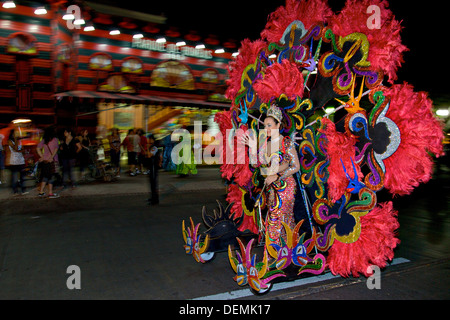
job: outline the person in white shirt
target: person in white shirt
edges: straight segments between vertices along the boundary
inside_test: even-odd
[[[15,129],[11,129],[10,133],[8,138],[6,164],[9,168],[11,172],[11,186],[13,190],[14,195],[19,195],[19,187],[23,195],[28,193],[24,184],[25,172],[24,173],[25,164],[25,160],[23,154],[23,150],[21,142],[18,137],[18,133]]]

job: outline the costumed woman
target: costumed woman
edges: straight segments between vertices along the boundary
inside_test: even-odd
[[[268,111],[264,120],[264,127],[267,139],[258,151],[259,159],[259,163],[256,158],[258,156],[252,152],[249,153],[251,164],[261,164],[261,168],[267,168],[264,189],[266,193],[267,205],[268,211],[265,224],[265,231],[271,243],[281,245],[281,236],[285,242],[286,237],[282,222],[286,223],[291,229],[295,229],[294,209],[296,186],[296,181],[293,175],[300,170],[300,165],[294,142],[289,137],[285,137],[279,133],[283,118],[282,112],[276,105],[272,104]],[[256,146],[254,138],[246,132],[243,136],[243,143],[252,146]]]

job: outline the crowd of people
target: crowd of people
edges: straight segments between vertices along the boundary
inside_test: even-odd
[[[131,176],[142,174],[149,175],[151,196],[148,200],[149,204],[159,204],[157,177],[158,170],[162,164],[162,153],[157,146],[153,134],[147,135],[143,129],[130,129],[125,138],[121,139],[119,129],[113,127],[108,134],[100,128],[94,137],[85,129],[75,135],[73,129],[67,128],[58,133],[55,127],[48,127],[43,132],[42,138],[36,147],[37,160],[30,175],[36,175],[38,186],[38,195],[42,197],[46,196],[51,199],[59,197],[54,188],[55,183],[65,188],[78,188],[78,182],[95,178],[99,163],[103,165],[107,164],[115,178],[121,177],[121,150],[127,152],[128,169],[127,173]],[[23,195],[28,193],[25,183],[27,163],[18,129],[12,128],[6,138],[0,134],[0,184],[3,179],[3,173],[6,166],[11,172],[11,186],[14,196]],[[78,173],[75,177],[75,170],[78,166]]]

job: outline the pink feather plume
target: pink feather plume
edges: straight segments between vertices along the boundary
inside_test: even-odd
[[[350,177],[354,179],[354,173],[351,159],[355,159],[355,147],[356,139],[343,133],[337,131],[335,125],[331,120],[325,118],[321,120],[325,128],[320,131],[326,135],[326,142],[325,148],[329,161],[328,171],[329,173],[329,177],[327,181],[329,186],[328,197],[333,203],[341,198],[345,191],[349,183],[349,181],[346,176],[341,161],[343,162]],[[355,163],[358,176],[361,179],[363,175],[359,166]]]
[[[314,25],[318,23],[325,23],[333,14],[332,10],[330,9],[326,0],[308,0],[304,1],[292,0],[286,0],[286,5],[278,8],[271,14],[265,27],[261,34],[262,38],[270,42],[279,42],[286,28],[295,20],[300,20],[304,25],[307,30]]]
[[[397,70],[403,62],[403,53],[409,49],[402,44],[400,33],[402,29],[400,22],[396,20],[394,15],[390,9],[388,9],[389,3],[385,0],[347,0],[345,6],[341,12],[330,19],[329,24],[333,32],[337,36],[346,36],[352,33],[359,32],[366,34],[369,44],[369,52],[367,60],[371,63],[371,67],[375,70],[379,68],[388,76],[388,81],[392,84],[397,78]],[[380,10],[380,24],[379,28],[370,24],[371,14],[377,14],[370,11],[367,13],[369,6],[377,6]]]
[[[258,80],[254,83],[253,87],[262,102],[269,102],[271,98],[276,98],[285,93],[289,99],[294,100],[297,96],[302,97],[304,90],[304,79],[296,64],[284,59],[281,63],[273,64],[267,68],[263,80]]]
[[[257,40],[253,42],[248,39],[246,39],[241,42],[241,47],[239,50],[239,54],[234,61],[230,62],[228,66],[229,72],[229,78],[226,82],[228,86],[226,93],[226,97],[233,100],[238,93],[241,89],[241,81],[244,69],[249,65],[255,63],[255,62],[261,51],[267,47],[267,43],[262,40]]]
[[[390,105],[386,116],[394,121],[400,130],[401,136],[401,142],[396,152],[384,161],[386,167],[385,180],[385,187],[393,194],[403,195],[411,193],[415,187],[430,180],[432,175],[433,161],[429,153],[439,156],[443,155],[443,124],[434,117],[432,109],[432,102],[428,97],[426,92],[414,92],[413,86],[407,83],[404,83],[384,89],[384,93],[387,99],[390,99]]]

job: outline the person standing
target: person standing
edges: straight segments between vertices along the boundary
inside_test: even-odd
[[[146,162],[146,153],[148,149],[148,140],[143,129],[139,129],[138,132],[139,140],[139,144],[140,150],[138,154],[138,170],[144,174],[148,174],[149,173],[147,169],[148,166]]]
[[[109,137],[110,150],[111,160],[111,165],[113,166],[116,178],[117,177],[119,177],[120,171],[120,148],[121,142],[120,138],[119,129],[117,128],[112,128],[111,133]]]
[[[148,136],[148,149],[147,153],[149,173],[150,191],[151,198],[148,199],[148,204],[155,205],[159,204],[159,200],[158,177],[158,171],[162,164],[162,155],[158,148],[156,141],[153,135]]]
[[[48,185],[49,198],[57,198],[60,196],[53,192],[54,177],[56,173],[56,163],[58,162],[57,155],[59,145],[55,130],[53,127],[48,127],[45,131],[42,139],[37,146],[37,152],[40,158],[39,160],[40,170],[41,168],[39,182],[40,180],[39,193],[40,198],[45,195],[44,189],[47,183]]]
[[[139,148],[139,138],[135,133],[134,129],[129,129],[128,133],[124,140],[123,139],[122,145],[126,148],[127,152],[128,159],[129,171],[131,176],[136,176],[135,169],[136,169],[137,157],[137,153],[135,150]],[[137,143],[137,148],[135,147],[136,145]]]
[[[134,176],[141,173],[140,169],[139,171],[138,160],[138,155],[139,155],[141,151],[140,142],[140,137],[137,130],[135,130],[131,140],[132,142],[134,154],[134,159],[135,167]]]
[[[64,137],[60,145],[59,158],[61,162],[62,166],[63,178],[63,184],[64,188],[67,188],[67,180],[70,180],[72,187],[76,187],[76,185],[73,174],[73,170],[75,166],[76,162],[76,158],[77,154],[81,151],[82,147],[80,142],[73,136],[73,131],[70,129],[64,129]]]
[[[91,144],[89,136],[88,131],[87,129],[83,129],[77,138],[80,143],[81,147],[82,148],[78,151],[77,155],[79,162],[79,174],[80,180],[82,179],[86,180],[86,176],[84,174],[85,169],[92,165],[92,158],[90,153],[90,149]]]
[[[3,182],[3,178],[5,166],[5,156],[4,151],[3,142],[5,139],[4,135],[0,133],[0,186]]]
[[[294,176],[300,169],[300,162],[296,151],[294,142],[289,137],[285,137],[280,133],[283,117],[281,109],[273,103],[269,109],[264,120],[264,128],[266,132],[267,139],[260,148],[259,155],[250,152],[249,156],[252,164],[258,165],[258,158],[269,159],[267,164],[262,163],[261,168],[266,170],[265,181],[266,195],[268,211],[266,219],[265,232],[267,236],[266,241],[266,247],[272,244],[282,245],[281,239],[286,242],[286,233],[283,227],[282,223],[287,224],[291,229],[295,229],[294,209],[296,188],[297,186]],[[249,146],[256,145],[256,138],[245,132],[242,142]]]
[[[127,135],[123,140],[121,144],[127,151],[128,164],[128,168],[130,173],[130,175],[135,175],[134,170],[136,166],[136,155],[133,150],[134,150],[133,144],[134,130],[135,129],[129,129]]]
[[[11,172],[11,184],[14,195],[19,195],[19,187],[23,195],[28,193],[26,190],[24,183],[25,174],[24,170],[25,164],[25,160],[23,154],[23,150],[22,145],[18,137],[18,133],[15,128],[10,131],[7,143],[7,149],[6,164],[9,168]]]

